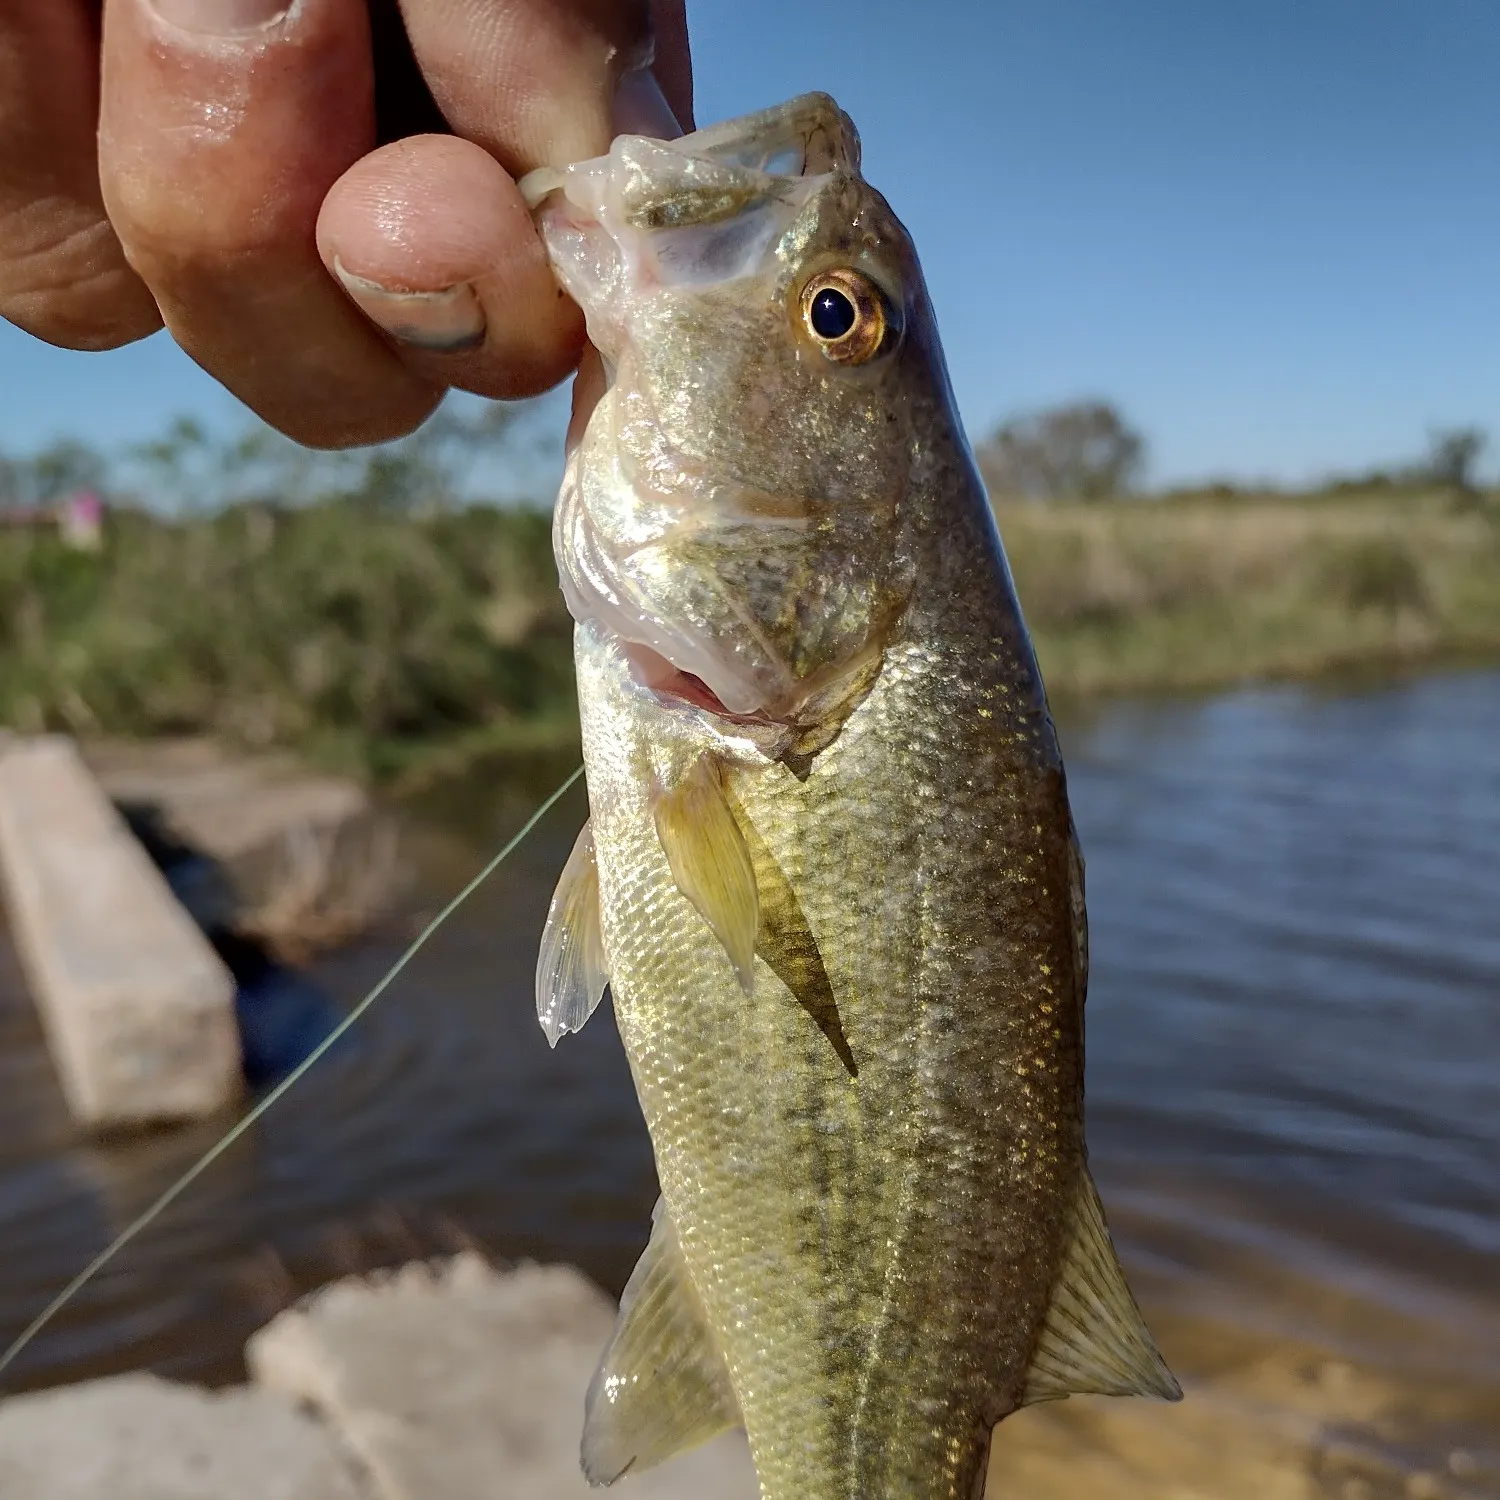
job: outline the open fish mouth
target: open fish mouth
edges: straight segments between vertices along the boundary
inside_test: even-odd
[[[704,679],[682,670],[654,650],[617,639],[635,688],[650,695],[666,710],[708,716],[719,732],[732,739],[753,744],[764,756],[793,766],[810,764],[810,759],[835,739],[843,725],[873,686],[882,660],[878,650],[867,651],[843,667],[836,676],[812,686],[790,710],[740,713],[728,708]]]

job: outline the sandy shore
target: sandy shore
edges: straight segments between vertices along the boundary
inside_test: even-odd
[[[1195,1202],[1152,1213],[1130,1192],[1116,1192],[1112,1219],[1153,1332],[1186,1391],[1179,1405],[1083,1397],[1020,1412],[997,1429],[987,1496],[996,1500],[1322,1500],[1496,1500],[1500,1495],[1500,1293],[1483,1287],[1483,1262],[1400,1266],[1373,1252],[1363,1258],[1324,1236],[1298,1229],[1264,1205]],[[1274,1237],[1278,1257],[1263,1253]]]

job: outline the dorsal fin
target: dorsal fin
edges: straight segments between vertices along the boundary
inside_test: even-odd
[[[1182,1391],[1166,1366],[1142,1318],[1111,1243],[1097,1190],[1085,1163],[1081,1170],[1068,1242],[1049,1308],[1029,1367],[1022,1405],[1078,1394],[1148,1395],[1171,1401],[1181,1399]]]
[[[594,1485],[611,1484],[625,1473],[642,1471],[740,1424],[740,1415],[725,1362],[717,1349],[663,1202],[657,1201],[651,1238],[625,1289],[616,1326],[588,1391],[581,1457],[586,1478]]]
[[[549,909],[539,949],[535,985],[538,1018],[551,1047],[566,1033],[579,1031],[600,1002],[609,979],[602,934],[597,863],[590,822],[585,822],[562,872]]]
[[[701,756],[675,786],[657,793],[653,809],[658,835],[677,886],[704,918],[727,952],[747,995],[753,987],[755,946],[759,924],[759,901],[754,869],[744,836],[726,796],[718,766],[710,756]]]

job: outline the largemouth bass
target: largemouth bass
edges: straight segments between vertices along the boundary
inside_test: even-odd
[[[957,416],[919,264],[905,229],[861,175],[856,131],[830,98],[814,95],[670,142],[621,136],[606,156],[524,182],[561,283],[583,308],[605,386],[569,456],[554,527],[558,568],[572,615],[590,814],[553,900],[538,966],[538,1008],[551,1040],[582,1025],[608,985],[658,1164],[662,1198],[587,1402],[582,1458],[589,1479],[606,1484],[742,1422],[765,1500],[968,1500],[982,1492],[992,1427],[1024,1404],[1081,1392],[1179,1397],[1122,1276],[1086,1164],[1082,1111],[1086,938],[1083,875],[1053,723],[991,512]]]

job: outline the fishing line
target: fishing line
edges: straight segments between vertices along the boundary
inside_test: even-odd
[[[507,843],[422,930],[379,981],[335,1028],[279,1083],[77,1274],[48,1304],[0,1356],[0,1375],[4,1372],[53,1318],[115,1255],[147,1227],[296,1085],[327,1052],[356,1024],[431,937],[530,834],[540,821],[580,779],[585,768],[581,765],[543,801]]]

